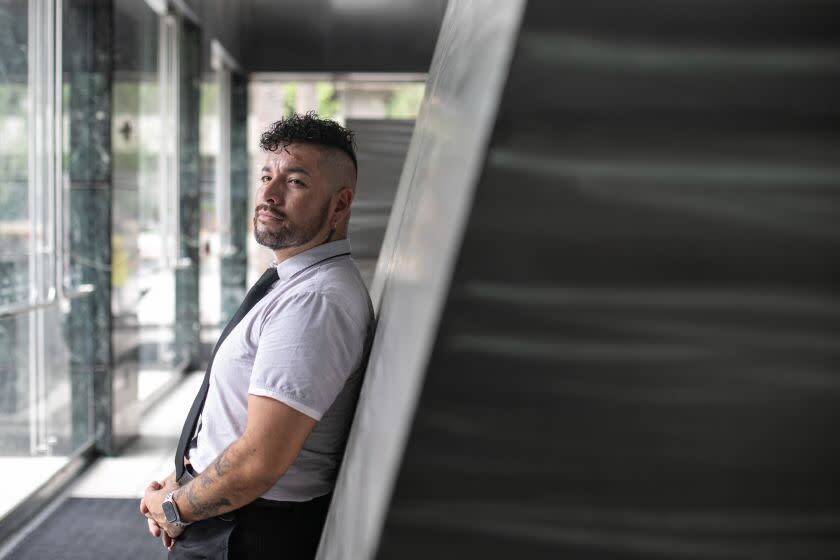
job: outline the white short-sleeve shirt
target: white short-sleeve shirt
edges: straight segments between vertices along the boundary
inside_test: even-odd
[[[263,497],[270,500],[304,501],[326,494],[332,490],[361,384],[363,362],[372,329],[373,311],[367,290],[355,265],[349,255],[350,247],[347,239],[324,244],[290,258],[277,266],[278,280],[231,332],[218,349],[212,365],[208,395],[202,412],[200,429],[191,446],[188,458],[199,473],[209,466],[219,454],[243,434],[247,419],[247,401],[249,393],[273,398],[318,421],[294,463]]]

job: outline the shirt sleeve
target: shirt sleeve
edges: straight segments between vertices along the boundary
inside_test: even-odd
[[[342,389],[347,379],[361,363],[365,334],[361,326],[354,322],[345,310],[322,294],[304,293],[287,300],[267,315],[263,323],[249,384],[249,393],[273,398],[318,421],[332,404]]]

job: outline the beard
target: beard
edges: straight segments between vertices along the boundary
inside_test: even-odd
[[[320,232],[327,220],[329,208],[328,200],[321,209],[318,218],[307,224],[297,225],[291,222],[286,215],[274,210],[267,205],[259,205],[255,211],[268,210],[282,218],[279,222],[277,229],[271,230],[267,229],[257,221],[257,215],[253,219],[255,240],[260,244],[274,250],[283,249],[300,246],[309,243]]]

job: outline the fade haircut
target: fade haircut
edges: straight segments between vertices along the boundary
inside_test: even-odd
[[[324,147],[337,149],[343,152],[352,160],[354,169],[358,170],[357,160],[355,152],[355,136],[352,131],[329,119],[321,119],[314,110],[301,115],[294,113],[288,117],[275,122],[261,135],[260,146],[264,151],[273,152],[280,148],[284,148],[293,143],[306,143]]]

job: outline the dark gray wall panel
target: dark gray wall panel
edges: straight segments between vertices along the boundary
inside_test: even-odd
[[[231,235],[230,244],[233,249],[232,254],[220,257],[220,283],[222,322],[226,323],[235,313],[247,293],[247,238],[248,234],[250,187],[248,178],[249,162],[247,146],[248,80],[244,75],[232,72],[231,83],[230,144],[231,148],[230,175],[230,205]]]
[[[243,63],[250,72],[427,72],[431,59],[447,0],[393,0],[386,2],[368,2],[320,0],[249,0],[246,24],[247,31],[242,34]]]
[[[521,2],[504,2],[491,10],[493,2],[450,1],[433,61],[424,100],[413,135],[383,243],[371,291],[378,322],[365,383],[319,551],[319,558],[370,559],[375,554],[391,491],[441,309],[460,242],[462,229],[502,88],[522,6]]]
[[[184,18],[179,35],[179,97],[178,116],[179,124],[177,140],[178,144],[178,190],[179,218],[178,223],[180,228],[178,256],[189,263],[175,270],[175,305],[174,350],[177,356],[175,364],[184,364],[193,369],[199,368],[200,341],[199,282],[200,176],[199,136],[201,47],[202,43],[201,28]]]
[[[314,0],[172,0],[177,12],[184,6],[195,16],[202,30],[202,71],[210,72],[210,41],[216,38],[246,72],[384,72],[423,73],[428,71],[447,0],[390,0],[386,2]],[[136,52],[119,53],[122,68],[143,67]],[[128,17],[139,18],[147,7],[143,0],[138,0]]]
[[[840,495],[836,481],[840,458],[833,436],[840,426],[838,250],[840,138],[836,131],[840,77],[840,20],[826,2],[598,2],[529,2],[475,197],[383,533],[380,558],[800,558],[824,558],[840,556]]]
[[[211,72],[210,42],[214,39],[220,42],[225,49],[237,62],[241,64],[246,53],[243,49],[245,38],[249,33],[248,26],[248,16],[250,12],[251,0],[186,0],[187,4],[199,18],[203,38],[201,59],[203,72]]]

